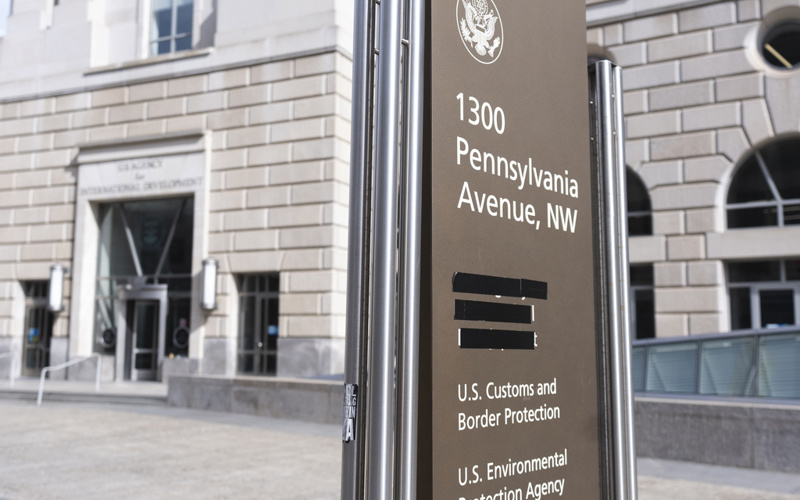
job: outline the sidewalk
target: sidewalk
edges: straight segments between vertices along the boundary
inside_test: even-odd
[[[0,500],[77,499],[257,499],[284,500],[307,499],[322,500],[338,498],[341,454],[340,429],[336,426],[264,418],[238,414],[209,412],[165,407],[77,404],[46,401],[40,408],[30,401],[0,400]],[[639,460],[639,490],[641,500],[681,499],[686,500],[800,499],[800,476],[648,459]]]

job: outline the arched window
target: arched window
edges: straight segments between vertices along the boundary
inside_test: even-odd
[[[787,226],[800,224],[800,137],[795,136],[773,142],[753,152],[741,165],[735,173],[729,188],[727,199],[727,228],[740,228],[770,226]]]
[[[628,236],[652,235],[652,210],[649,195],[646,187],[640,178],[634,173],[630,169],[626,169],[627,199],[628,221]]]

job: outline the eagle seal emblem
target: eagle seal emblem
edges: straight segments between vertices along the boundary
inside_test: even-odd
[[[464,46],[477,61],[483,64],[491,64],[499,58],[503,45],[503,29],[498,10],[493,0],[456,0],[457,6],[457,17],[458,29]]]

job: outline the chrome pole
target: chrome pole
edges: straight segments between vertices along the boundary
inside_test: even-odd
[[[627,207],[626,165],[624,140],[625,136],[621,68],[614,65],[613,72],[615,149],[617,194],[617,207],[619,234],[618,241],[620,268],[619,278],[621,294],[620,298],[622,363],[624,369],[622,375],[626,429],[627,452],[625,456],[627,460],[626,469],[628,480],[628,500],[636,500],[638,496],[636,466],[634,397],[632,377],[632,343],[630,323],[630,296]]]
[[[632,420],[628,418],[628,379],[625,354],[626,350],[625,343],[629,341],[627,313],[628,305],[622,301],[627,299],[627,252],[626,207],[619,202],[625,202],[625,195],[618,190],[625,185],[624,175],[625,171],[624,158],[618,154],[623,140],[621,130],[617,128],[621,118],[614,111],[621,111],[621,102],[614,101],[614,68],[608,60],[596,63],[598,120],[600,125],[598,136],[600,143],[604,182],[604,214],[606,242],[607,296],[607,319],[611,356],[611,372],[613,424],[614,487],[616,500],[636,500],[635,478],[631,476],[636,470],[629,467],[634,458],[628,457],[632,444]]]
[[[398,477],[397,500],[415,500],[417,477],[417,441],[419,346],[421,230],[422,153],[423,131],[425,4],[423,0],[410,0],[409,19],[409,50],[407,78],[408,94],[406,105],[407,127],[407,163],[405,173],[405,206],[402,277],[401,292],[403,298],[402,319],[402,342],[400,346],[400,368],[398,446]]]
[[[375,167],[375,196],[373,224],[374,250],[370,316],[370,345],[367,446],[368,473],[366,490],[368,499],[384,500],[392,497],[394,466],[395,392],[394,387],[396,315],[397,227],[399,131],[400,70],[402,5],[401,0],[381,0],[380,10],[379,47],[380,54],[377,65]]]
[[[348,280],[347,284],[345,369],[344,378],[346,399],[350,394],[350,401],[344,401],[341,500],[359,500],[363,498],[364,488],[365,422],[364,399],[366,384],[367,326],[366,319],[369,293],[368,268],[369,264],[372,150],[371,146],[375,35],[375,0],[358,0],[355,6],[351,135],[351,155],[348,260]]]
[[[627,496],[627,461],[623,460],[623,455],[627,449],[625,438],[624,420],[620,418],[623,414],[623,386],[621,376],[622,371],[620,354],[620,328],[618,311],[620,306],[617,276],[619,272],[617,255],[618,245],[618,223],[617,214],[614,152],[616,141],[613,135],[613,123],[611,64],[607,61],[597,62],[597,82],[599,87],[597,91],[598,115],[600,126],[598,137],[600,141],[604,181],[603,185],[604,195],[604,215],[606,230],[606,259],[608,300],[607,319],[611,352],[612,417],[613,433],[614,481],[615,499],[625,500]]]

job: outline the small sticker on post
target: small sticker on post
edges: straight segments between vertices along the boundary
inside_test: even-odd
[[[347,443],[355,440],[355,421],[357,409],[357,400],[358,386],[355,384],[345,384],[344,404],[343,413],[343,423],[342,438],[343,442]]]

